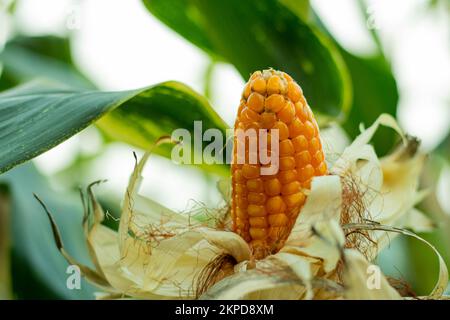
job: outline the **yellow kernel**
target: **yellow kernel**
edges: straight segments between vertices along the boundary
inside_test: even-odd
[[[303,123],[297,118],[295,118],[290,124],[288,128],[289,128],[289,136],[290,138],[294,138],[302,134],[302,133],[304,129]]]
[[[280,157],[279,168],[279,170],[290,170],[295,169],[296,163],[294,157],[290,156]]]
[[[281,85],[281,81],[279,77],[275,75],[273,75],[268,79],[267,84],[267,92],[269,95],[274,94],[280,93],[282,84]]]
[[[267,219],[270,225],[271,226],[276,227],[280,227],[288,225],[289,221],[289,218],[283,213],[279,213],[277,214],[269,215]]]
[[[245,124],[243,122],[239,121],[239,122],[236,129],[246,130],[245,129]]]
[[[246,224],[245,220],[238,217],[237,219],[236,217],[236,226],[240,229],[244,229],[246,228]]]
[[[243,92],[243,96],[246,100],[248,98],[251,93],[251,85],[249,82],[245,87]]]
[[[253,129],[258,133],[258,130],[262,128],[261,127],[260,123],[256,122],[249,122],[251,123],[246,123],[244,127],[244,130],[248,130]]]
[[[314,155],[312,161],[312,162],[314,166],[319,166],[324,160],[324,155],[322,151],[317,151]]]
[[[314,137],[315,133],[315,128],[313,124],[309,121],[305,121],[304,126],[304,134],[307,139],[312,139]]]
[[[236,216],[242,219],[244,219],[248,217],[246,209],[244,209],[237,207],[236,210]]]
[[[282,110],[277,113],[278,119],[288,124],[294,119],[295,115],[295,108],[292,102],[288,101],[285,105]]]
[[[260,175],[260,167],[257,165],[244,164],[242,168],[242,174],[245,178],[250,179],[258,178]]]
[[[286,206],[281,196],[275,196],[270,198],[269,198],[266,203],[266,209],[269,214],[284,212],[286,210]]]
[[[282,141],[281,141],[279,145],[279,150],[280,156],[290,155],[294,154],[294,148],[292,143],[291,140],[287,139]]]
[[[302,109],[300,112],[300,113],[299,117],[303,119],[301,120],[309,120],[311,118],[310,109],[307,104],[306,101],[302,101],[301,99]],[[300,102],[301,101],[297,102],[300,103]]]
[[[238,194],[245,194],[247,193],[247,189],[246,189],[245,185],[241,184],[236,184],[235,187],[235,192]]]
[[[310,148],[312,151],[316,151],[321,149],[321,144],[318,138],[315,137],[311,139],[309,145],[310,143]]]
[[[234,183],[245,183],[246,180],[245,179],[243,175],[242,174],[242,170],[236,170],[235,172],[234,170],[233,177],[234,179]]]
[[[237,201],[235,201],[238,207],[242,209],[243,209],[247,208],[248,204],[247,198],[240,195],[238,195],[236,194],[237,197],[234,199]]]
[[[262,76],[262,72],[260,71],[257,71],[253,72],[250,78],[250,80],[254,80]]]
[[[257,228],[263,228],[268,227],[267,219],[264,217],[250,217],[249,219],[249,223],[251,227],[252,228],[256,227]]]
[[[316,169],[316,175],[320,176],[325,175],[327,171],[327,167],[325,162],[322,162]]]
[[[278,176],[279,180],[282,184],[285,184],[296,180],[297,178],[297,171],[295,170],[288,170],[284,171],[280,171]]]
[[[306,120],[307,119],[303,119],[303,105],[301,101],[299,101],[294,104],[296,112],[296,116],[302,120]]]
[[[265,228],[257,228],[251,227],[249,230],[250,235],[252,238],[253,239],[265,239],[268,233],[268,230]]]
[[[283,96],[279,94],[271,94],[265,101],[265,106],[266,110],[272,112],[276,113],[280,111],[285,105],[285,100]]]
[[[306,189],[310,189],[311,187],[311,185],[312,179],[308,179],[307,181],[300,183],[302,184],[302,188]]]
[[[252,86],[253,90],[259,93],[264,95],[266,92],[266,81],[262,78],[258,78],[253,81]]]
[[[254,111],[259,113],[263,111],[264,107],[264,98],[261,94],[254,92],[250,94],[250,95],[248,98],[247,105],[250,109],[254,110]]]
[[[257,122],[260,121],[260,115],[256,112],[248,107],[245,107],[242,111],[241,113],[240,120],[247,123]]]
[[[250,217],[262,216],[263,218],[266,214],[266,211],[264,206],[261,205],[249,204],[247,208],[247,212]]]
[[[292,181],[294,182],[291,182],[282,186],[281,193],[283,195],[290,195],[296,193],[300,191],[301,186],[300,182],[296,181]]]
[[[280,93],[285,96],[287,96],[287,83],[284,82],[282,78],[280,79],[282,79],[281,82]]]
[[[255,178],[257,179],[253,179],[247,180],[246,184],[248,191],[255,192],[262,192],[264,191],[263,182],[260,178]]]
[[[273,129],[278,129],[279,135],[279,141],[284,140],[289,138],[289,131],[288,126],[283,122],[279,121],[278,120],[272,128]]]
[[[299,180],[302,182],[306,181],[314,176],[315,171],[313,166],[311,164],[307,164],[306,166],[301,169],[300,168],[299,176]]]
[[[293,144],[295,151],[296,152],[300,152],[308,149],[308,141],[305,136],[301,135],[296,137],[291,140]]]
[[[295,157],[297,169],[302,168],[308,164],[311,163],[311,156],[309,152],[309,151],[306,150],[299,153],[295,154]]]
[[[264,182],[264,187],[265,191],[268,196],[273,196],[278,195],[281,191],[281,184],[278,179],[274,178]]]
[[[247,196],[249,204],[253,204],[262,205],[265,203],[266,199],[266,195],[263,193],[250,192]]]
[[[296,192],[298,193],[290,194],[292,195],[283,196],[283,199],[286,204],[288,208],[296,207],[301,205],[303,204],[305,199],[305,195],[301,192]]]
[[[294,103],[296,103],[300,98],[302,94],[301,90],[297,83],[296,83],[292,81],[288,83],[288,92],[287,94],[289,98]]]
[[[277,121],[276,115],[273,113],[265,112],[261,114],[261,127],[265,129],[270,129],[274,126]]]

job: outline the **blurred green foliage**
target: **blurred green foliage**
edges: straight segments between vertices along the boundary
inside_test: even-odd
[[[82,219],[83,209],[79,197],[69,194],[59,194],[53,190],[32,164],[28,163],[0,176],[0,185],[7,186],[11,200],[11,227],[12,259],[13,291],[16,298],[40,299],[51,298],[76,299],[93,299],[93,288],[83,280],[80,290],[69,290],[66,286],[67,275],[66,270],[68,264],[58,251],[55,245],[48,219],[42,212],[42,208],[37,201],[33,201],[33,193],[38,194],[49,206],[62,232],[62,236],[68,250],[77,260],[89,265],[89,259],[82,229]]]
[[[63,38],[49,35],[32,37],[20,36],[14,38],[5,45],[3,51],[0,51],[0,60],[3,66],[3,71],[0,75],[0,90],[4,90],[37,78],[45,78],[77,88],[91,89],[95,87],[75,66],[72,58],[70,42],[68,38]]]
[[[380,55],[368,58],[358,57],[348,52],[341,48],[341,52],[350,72],[353,86],[353,105],[344,127],[352,138],[359,134],[359,124],[369,125],[382,113],[388,113],[396,117],[398,98],[399,98],[395,79],[389,66],[384,57]],[[395,134],[390,130],[381,128],[374,138],[373,143],[377,150],[378,154],[385,154],[393,147],[395,142]]]

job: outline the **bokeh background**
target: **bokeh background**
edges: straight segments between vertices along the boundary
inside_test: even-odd
[[[26,0],[10,1],[0,0],[0,49],[17,35],[28,36],[53,35],[69,39],[72,56],[75,66],[101,90],[117,90],[134,89],[169,80],[181,81],[208,97],[212,105],[229,125],[233,123],[245,80],[231,64],[213,61],[210,56],[184,39],[150,14],[140,0]],[[439,222],[436,232],[421,235],[438,247],[449,263],[450,243],[450,146],[449,139],[450,115],[450,2],[443,0],[398,0],[394,1],[312,0],[311,5],[335,40],[350,53],[362,57],[371,57],[381,48],[383,55],[389,59],[399,94],[396,115],[401,125],[407,132],[420,138],[422,142],[421,149],[431,153],[422,184],[429,188],[431,196],[420,207]],[[73,211],[78,209],[73,191],[95,180],[104,179],[109,180],[96,189],[98,195],[113,216],[119,215],[119,204],[134,163],[132,151],[136,149],[123,143],[107,141],[96,127],[92,126],[33,160],[34,168],[20,171],[14,169],[7,174],[23,181],[16,185],[26,211],[28,201],[33,203],[32,192],[60,194],[65,203],[74,203]],[[174,165],[171,161],[155,155],[146,169],[142,193],[173,209],[181,211],[197,206],[217,206],[222,199],[215,187],[216,177],[192,168]],[[83,282],[83,290],[68,293],[63,284],[53,283],[51,268],[37,272],[21,251],[18,237],[8,236],[14,239],[12,255],[3,254],[0,263],[0,298],[88,298],[93,289]],[[412,240],[396,238],[379,259],[383,269],[389,275],[406,280],[418,294],[424,294],[431,289],[437,276],[437,260],[426,248]],[[0,221],[0,238],[19,232],[17,222],[8,229],[6,221]],[[41,266],[46,264],[37,256],[32,259]],[[46,249],[58,254],[56,249],[50,246]],[[379,94],[384,95],[381,84]],[[34,241],[28,237],[24,242]]]

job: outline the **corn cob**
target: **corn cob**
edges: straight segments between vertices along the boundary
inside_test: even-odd
[[[279,250],[287,238],[306,199],[305,190],[309,189],[312,177],[327,174],[327,169],[317,123],[299,85],[286,73],[270,69],[253,73],[244,89],[234,127],[235,132],[232,165],[232,209],[233,231],[239,234],[251,245],[255,258],[259,259]],[[251,163],[247,143],[244,163],[237,163],[238,140],[236,134],[236,129],[267,129],[278,129],[279,141],[279,171],[272,175],[261,175],[262,162]],[[270,153],[270,145],[267,141],[267,147]],[[270,141],[270,133],[267,140]]]

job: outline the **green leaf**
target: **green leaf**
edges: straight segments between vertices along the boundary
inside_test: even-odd
[[[253,71],[271,67],[285,71],[299,81],[311,106],[316,112],[335,117],[341,116],[349,110],[351,99],[351,89],[349,85],[347,71],[338,51],[328,39],[303,19],[305,15],[298,15],[291,11],[293,5],[292,1],[267,0],[263,1],[251,0],[244,1],[236,0],[221,1],[199,0],[184,1],[144,0],[144,3],[150,12],[177,32],[199,47],[220,57],[233,64],[246,80]],[[299,3],[295,11],[301,11]]]
[[[126,142],[143,149],[149,149],[160,136],[171,135],[173,130],[180,128],[188,129],[193,134],[195,120],[202,120],[203,131],[210,128],[219,128],[225,137],[226,125],[210,106],[207,100],[185,85],[175,82],[167,82],[143,89],[115,92],[88,91],[41,83],[33,83],[0,93],[0,172],[5,171],[48,150],[72,136],[100,118],[106,116],[97,124],[112,138]],[[211,170],[224,175],[228,174],[228,167],[221,164],[205,165],[206,170]],[[170,158],[172,145],[166,145],[158,148],[155,152]]]
[[[11,243],[10,238],[9,222],[10,218],[10,198],[9,193],[7,189],[0,185],[0,300],[4,300],[11,299],[12,297],[11,285],[10,250]]]
[[[169,1],[155,1],[143,1],[145,5],[152,13],[156,17],[161,21],[180,34],[189,41],[210,54],[216,54],[212,43],[204,30],[206,26],[204,23],[202,14],[193,3],[193,1],[185,1],[181,0]]]
[[[450,161],[450,127],[449,130],[446,136],[439,144],[436,148],[436,152],[441,155],[445,159],[447,159],[447,161]]]
[[[378,56],[370,58],[364,58],[356,56],[348,52],[341,48],[341,52],[350,72],[354,95],[353,98],[353,105],[344,127],[353,138],[359,134],[359,127],[360,123],[368,125],[374,122],[380,114],[387,113],[396,116],[397,106],[399,97],[396,82],[389,65],[382,56]],[[376,149],[379,154],[386,154],[393,146],[395,142],[395,133],[391,130],[381,130],[374,136],[373,143]]]
[[[433,287],[436,281],[435,270],[439,270],[439,264],[434,258],[428,247],[423,245],[424,244],[411,241],[413,239],[408,239],[407,248],[410,258],[410,266],[414,274],[413,285],[418,295],[423,295],[428,293]],[[418,234],[436,247],[438,251],[442,254],[447,266],[450,266],[448,244],[449,243],[445,241],[447,236],[445,228],[440,227],[432,232],[424,234]]]
[[[68,251],[80,262],[89,263],[89,257],[85,243],[82,226],[82,217],[83,211],[80,199],[67,194],[58,193],[51,189],[48,184],[31,163],[29,163],[0,176],[0,184],[8,187],[12,202],[11,209],[12,263],[13,287],[15,295],[19,298],[41,299],[45,298],[84,299],[93,299],[94,288],[82,280],[80,290],[69,290],[66,285],[68,275],[66,272],[68,264],[58,251],[53,240],[51,229],[47,216],[40,205],[33,197],[33,193],[37,193],[51,209],[56,221],[62,232],[64,242]]]
[[[6,44],[4,50],[0,52],[0,62],[3,66],[3,71],[0,78],[0,90],[8,89],[22,83],[38,78],[45,78],[71,86],[83,88],[93,88],[94,86],[74,65],[71,54],[70,41],[66,38],[62,38],[54,36],[42,36],[30,37],[20,36],[13,39]]]
[[[375,121],[381,113],[387,113],[396,116],[397,105],[399,96],[396,82],[389,64],[381,51],[371,57],[359,57],[347,51],[332,37],[330,32],[314,11],[311,16],[311,21],[334,41],[345,63],[350,75],[350,85],[352,88],[353,96],[352,107],[344,125],[351,137],[355,137],[360,133],[359,128],[360,124],[369,125]],[[379,155],[385,154],[391,149],[394,144],[396,135],[393,131],[383,128],[374,137],[372,141]],[[376,38],[377,36],[373,31],[372,36]]]
[[[303,19],[301,20],[307,21],[310,17],[311,9],[309,0],[279,0],[279,1],[297,15]]]

